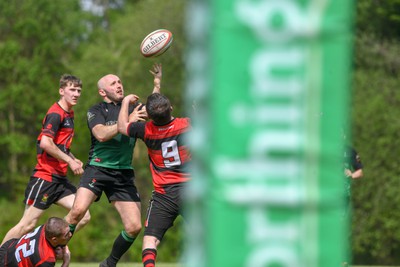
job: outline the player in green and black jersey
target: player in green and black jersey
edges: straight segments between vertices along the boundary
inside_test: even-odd
[[[89,154],[89,160],[85,168],[77,193],[77,197],[72,209],[66,217],[66,219],[69,223],[72,231],[93,202],[99,199],[104,191],[110,203],[116,208],[121,218],[125,229],[117,236],[114,242],[111,253],[104,261],[100,263],[100,267],[114,267],[122,256],[129,248],[132,244],[141,230],[141,213],[140,198],[134,182],[135,177],[132,165],[132,156],[135,145],[136,139],[121,135],[118,131],[117,126],[118,117],[121,107],[121,102],[124,97],[124,90],[123,85],[119,77],[110,73],[98,80],[98,91],[104,102],[97,104],[90,108],[87,114],[87,121],[89,129],[91,133],[91,148]],[[161,71],[159,71],[160,66],[156,64],[151,72],[154,76],[154,87],[159,89],[161,81]]]

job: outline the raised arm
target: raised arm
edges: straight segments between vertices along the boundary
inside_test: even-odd
[[[126,96],[123,100],[121,105],[121,109],[119,114],[117,126],[118,126],[118,130],[121,134],[128,135],[127,130],[127,128],[130,122],[137,121],[144,121],[147,114],[145,110],[145,108],[140,109],[141,105],[138,105],[129,116],[129,106],[130,104],[134,104],[139,98],[135,95],[131,94]]]
[[[161,63],[157,63],[153,65],[153,69],[148,71],[154,76],[154,85],[152,94],[153,93],[160,93],[161,86],[162,72],[162,67]]]

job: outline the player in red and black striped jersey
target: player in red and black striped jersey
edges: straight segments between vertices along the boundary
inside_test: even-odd
[[[81,95],[82,83],[80,79],[74,76],[67,74],[61,76],[59,89],[60,99],[50,107],[43,121],[41,132],[37,140],[37,163],[25,191],[25,200],[26,208],[22,218],[17,225],[10,229],[4,238],[2,244],[12,238],[19,238],[23,235],[33,230],[37,222],[47,208],[54,204],[59,205],[67,209],[71,209],[75,198],[76,187],[70,183],[67,177],[67,171],[68,165],[75,175],[79,175],[83,173],[83,163],[71,153],[70,148],[74,134],[74,113],[72,109],[76,104]],[[87,213],[79,228],[88,223],[90,214]]]
[[[5,267],[54,267],[57,259],[63,260],[61,267],[68,267],[70,260],[70,252],[67,245],[72,235],[69,229],[68,223],[63,219],[55,217],[52,217],[47,220],[46,224],[39,226],[31,232],[18,239],[17,238],[11,239],[4,243],[0,248],[0,266]]]
[[[139,110],[139,108],[135,108],[134,112],[128,115],[128,109],[130,104],[134,104],[139,99],[134,95],[129,95],[124,98],[118,120],[118,129],[122,134],[141,139],[147,145],[154,188],[151,201],[147,211],[143,241],[142,254],[142,262],[145,267],[155,266],[157,248],[166,232],[173,224],[178,215],[181,215],[182,207],[182,197],[185,184],[190,178],[188,166],[191,159],[191,155],[186,142],[186,135],[191,130],[190,118],[175,118],[171,115],[172,109],[169,99],[158,91],[147,98],[146,106],[146,110]],[[147,114],[151,121],[145,122],[144,121]]]

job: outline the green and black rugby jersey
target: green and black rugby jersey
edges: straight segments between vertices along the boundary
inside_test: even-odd
[[[94,166],[98,166],[115,169],[133,169],[132,164],[133,150],[137,139],[128,137],[119,133],[111,139],[105,142],[99,142],[94,136],[92,132],[93,127],[99,124],[108,125],[113,125],[117,123],[118,118],[121,107],[121,103],[116,104],[112,103],[100,102],[102,103],[97,104],[90,108],[87,114],[87,121],[91,136],[91,146],[89,154],[88,164]],[[134,106],[130,106],[130,113],[134,108]]]

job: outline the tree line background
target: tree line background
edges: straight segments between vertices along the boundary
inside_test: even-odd
[[[38,0],[16,0],[12,1],[0,1],[0,97],[0,204],[0,239],[22,216],[24,207],[22,203],[25,187],[36,162],[35,142],[41,127],[41,122],[50,105],[58,100],[58,80],[63,73],[70,73],[81,78],[83,82],[82,95],[75,109],[75,136],[72,146],[72,152],[85,163],[90,145],[90,137],[86,124],[86,112],[89,107],[101,100],[96,87],[97,80],[105,74],[112,73],[119,75],[123,81],[126,94],[135,93],[144,100],[152,89],[152,76],[148,71],[156,61],[163,64],[163,76],[162,91],[172,100],[175,115],[184,115],[183,102],[185,79],[184,67],[185,53],[185,0],[158,1],[154,0],[71,0],[56,1]],[[352,122],[353,144],[358,151],[364,164],[364,177],[354,183],[353,198],[354,209],[352,227],[353,234],[352,249],[355,264],[376,264],[385,265],[400,264],[400,179],[400,165],[396,156],[400,149],[399,126],[400,110],[399,76],[400,60],[400,0],[357,0],[354,30],[354,63],[351,118]],[[69,244],[75,261],[99,261],[107,256],[114,238],[122,229],[119,216],[104,197],[91,207],[92,220],[82,231],[77,233]],[[174,43],[167,53],[156,59],[145,58],[139,54],[139,46],[145,35],[158,28],[168,28],[174,35]],[[139,141],[134,153],[134,164],[137,184],[142,198],[142,206],[146,208],[152,188],[145,146]],[[181,254],[182,237],[179,218],[174,228],[169,231],[159,249],[159,261],[177,261]],[[141,234],[123,260],[140,262]],[[67,211],[54,206],[45,214],[64,217]],[[70,178],[76,185],[79,178],[71,174]]]

